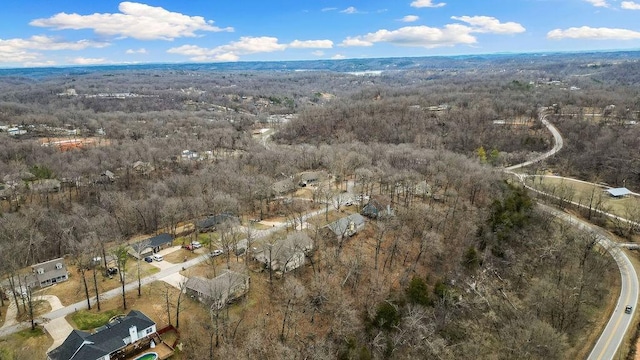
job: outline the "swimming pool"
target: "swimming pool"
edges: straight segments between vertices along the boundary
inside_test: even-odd
[[[154,360],[158,359],[158,357],[157,353],[146,353],[134,359],[137,360]]]

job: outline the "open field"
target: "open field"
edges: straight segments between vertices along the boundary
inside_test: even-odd
[[[560,196],[568,196],[570,200],[580,204],[589,205],[591,198],[594,209],[596,203],[601,202],[600,208],[605,211],[625,218],[630,216],[634,210],[640,208],[640,201],[637,197],[631,196],[619,199],[611,197],[606,191],[606,187],[597,185],[593,185],[580,181],[564,178],[535,176],[537,177],[527,177],[527,184],[539,190]]]

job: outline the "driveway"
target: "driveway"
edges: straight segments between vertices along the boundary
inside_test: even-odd
[[[12,296],[10,299],[10,303],[6,311],[5,318],[5,322],[1,328],[7,328],[14,325],[18,323],[16,319],[17,315],[17,308],[15,302],[14,303]]]
[[[172,274],[160,279],[161,280],[176,288],[180,290],[182,287],[183,289],[183,284],[189,279],[178,272],[173,274]]]
[[[165,260],[159,262],[155,261],[151,262],[150,264],[162,270],[167,269],[176,264],[169,262]],[[157,253],[158,255],[165,256],[181,249],[181,246],[174,246],[166,249],[164,249]]]
[[[53,343],[47,351],[48,352],[54,349],[62,344],[70,333],[74,330],[63,316],[59,318],[53,319],[47,322],[43,325],[46,331],[53,339]]]

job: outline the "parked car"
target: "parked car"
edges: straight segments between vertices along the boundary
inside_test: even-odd
[[[193,241],[190,245],[191,245],[192,249],[197,249],[202,247],[201,243],[197,241]]]
[[[109,267],[108,269],[107,267],[107,275],[112,276],[110,275],[114,275],[118,273],[118,268],[113,267]]]
[[[158,254],[156,254],[152,256],[153,260],[158,262],[163,261],[163,256]]]
[[[187,244],[189,245],[183,245],[183,248],[187,250],[191,250],[190,251],[194,249],[194,246],[191,244]]]
[[[627,305],[625,308],[625,312],[626,314],[630,314],[632,313],[632,309],[633,309],[631,305]]]
[[[149,263],[153,262],[153,258],[150,256],[148,256],[144,258],[144,262],[145,261]]]
[[[223,252],[222,250],[216,249],[211,252],[211,256],[214,257],[221,255]]]

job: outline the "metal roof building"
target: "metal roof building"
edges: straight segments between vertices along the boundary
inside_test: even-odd
[[[613,188],[607,189],[607,191],[611,196],[616,197],[623,197],[628,195],[631,194],[631,191],[624,187],[620,188]]]

